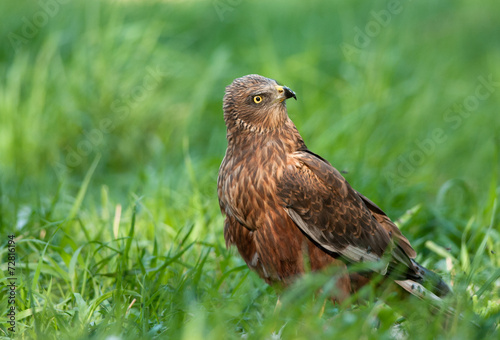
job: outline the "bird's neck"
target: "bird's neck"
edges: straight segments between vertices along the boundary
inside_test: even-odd
[[[274,146],[287,153],[291,153],[305,148],[305,144],[293,122],[286,116],[286,120],[280,125],[272,129],[258,129],[246,124],[243,122],[239,124],[237,123],[233,126],[228,126],[227,134],[228,148],[238,152],[253,152],[258,145],[263,147]]]
[[[228,131],[248,132],[252,133],[263,134],[273,133],[285,127],[289,119],[285,106],[281,106],[265,114],[259,115],[249,115],[244,112],[236,112],[232,110],[225,111],[224,118]]]

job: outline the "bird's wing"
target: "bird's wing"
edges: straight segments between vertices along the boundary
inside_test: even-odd
[[[282,199],[285,210],[298,227],[317,245],[327,252],[337,254],[352,262],[361,262],[365,261],[378,262],[387,254],[391,254],[389,262],[378,270],[381,274],[386,274],[388,269],[395,268],[394,264],[400,263],[409,268],[413,268],[413,264],[410,258],[413,254],[407,254],[404,249],[393,242],[391,233],[378,222],[363,199],[349,184],[337,170],[322,158],[307,150],[294,152],[288,159],[287,167],[283,177],[278,186],[278,196]]]
[[[379,223],[389,234],[392,238],[396,240],[398,245],[402,248],[409,258],[413,259],[416,257],[416,253],[407,238],[402,234],[400,230],[380,208],[373,202],[365,196],[360,193],[356,191],[356,194],[362,199],[366,206],[370,211],[372,215]]]

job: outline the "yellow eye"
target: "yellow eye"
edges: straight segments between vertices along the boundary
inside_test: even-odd
[[[257,104],[258,104],[262,102],[262,97],[257,95],[258,96],[254,96],[253,99],[253,101]]]

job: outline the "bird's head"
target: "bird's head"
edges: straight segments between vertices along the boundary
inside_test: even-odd
[[[296,99],[295,93],[287,87],[279,85],[276,81],[256,74],[252,74],[234,80],[231,85],[227,86],[223,102],[224,116],[228,128],[233,127],[255,131],[261,131],[273,129],[283,124],[288,117],[286,109],[285,100],[293,97]]]

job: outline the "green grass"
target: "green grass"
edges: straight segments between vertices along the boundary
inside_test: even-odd
[[[193,1],[74,1],[52,6],[48,15],[38,1],[2,1],[0,60],[0,292],[0,336],[28,339],[127,339],[180,338],[184,339],[267,338],[279,333],[283,339],[342,338],[391,338],[398,332],[411,338],[472,339],[498,338],[500,313],[500,183],[500,94],[500,33],[496,1],[487,1],[478,6],[474,1],[401,1],[398,10],[377,26],[374,15],[388,9],[388,2],[335,1],[331,2]],[[278,295],[245,266],[235,250],[225,249],[216,191],[216,175],[226,146],[221,104],[224,88],[236,77],[255,72],[279,80],[297,92],[299,101],[289,103],[289,112],[311,150],[331,161],[354,186],[396,219],[418,253],[417,261],[441,274],[454,287],[455,297],[449,302],[462,317],[454,316],[443,330],[443,314],[432,315],[423,301],[396,298],[387,287],[368,287],[348,305],[335,305],[327,299],[334,273],[308,274],[280,296],[281,306],[276,309]],[[16,236],[16,333],[8,331],[7,236]],[[493,83],[476,90],[490,76]]]

